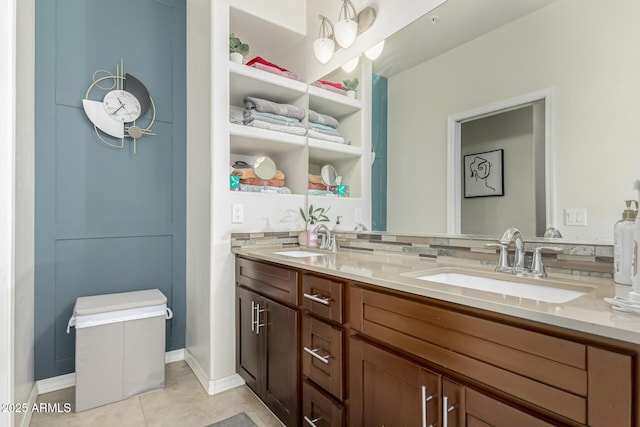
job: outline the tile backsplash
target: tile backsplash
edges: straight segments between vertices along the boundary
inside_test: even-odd
[[[376,252],[390,252],[412,256],[432,258],[444,263],[449,261],[458,264],[462,263],[486,268],[496,265],[498,258],[497,249],[485,247],[487,243],[496,243],[495,239],[442,236],[435,237],[369,233],[364,233],[338,233],[337,238],[340,248],[354,250]],[[613,278],[613,246],[609,245],[564,243],[554,241],[542,243],[525,243],[526,265],[530,264],[533,247],[550,244],[563,249],[559,254],[543,253],[543,261],[548,274],[563,274],[609,278]],[[284,247],[297,247],[299,231],[286,232],[233,233],[231,237],[231,246],[235,248],[263,246]]]

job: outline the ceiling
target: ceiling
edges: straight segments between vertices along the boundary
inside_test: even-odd
[[[426,61],[508,23],[552,3],[557,0],[448,0],[433,11],[419,18],[386,40],[383,54],[374,61],[373,68],[374,73],[390,77],[416,65]],[[432,19],[438,22],[433,24]]]

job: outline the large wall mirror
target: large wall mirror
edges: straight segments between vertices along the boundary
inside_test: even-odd
[[[626,199],[636,198],[632,183],[640,176],[640,127],[636,126],[640,109],[637,101],[640,95],[640,56],[638,52],[640,4],[637,0],[612,0],[605,3],[592,0],[449,0],[386,40],[385,53],[373,63],[374,73],[386,77],[388,86],[387,157],[387,231],[394,233],[426,234],[455,232],[494,235],[504,228],[514,226],[524,230],[526,239],[542,233],[546,227],[557,227],[567,241],[612,241],[614,224],[619,218]],[[532,101],[503,121],[511,128],[527,114],[531,120],[509,137],[500,129],[487,130],[464,124],[462,131],[476,132],[477,147],[466,149],[466,154],[504,148],[504,196],[459,200],[460,229],[451,229],[451,218],[456,215],[448,198],[453,190],[447,188],[454,162],[463,163],[463,152],[453,159],[450,153],[450,118],[462,113],[540,92],[551,94],[540,116],[540,106]],[[533,143],[514,154],[515,146],[509,139],[516,139],[529,132],[533,141],[541,136],[532,129],[541,116],[543,121],[546,151]],[[586,213],[583,225],[566,225],[565,212],[577,209]],[[517,195],[510,207],[505,199]],[[487,139],[491,132],[495,138],[492,142]],[[473,226],[468,225],[469,217],[475,221]],[[492,218],[479,218],[480,212]]]

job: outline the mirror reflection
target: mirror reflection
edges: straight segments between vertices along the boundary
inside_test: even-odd
[[[640,12],[640,1],[616,0],[605,3],[576,0],[490,0],[481,2],[466,0],[449,0],[441,6],[386,40],[385,52],[373,64],[374,73],[386,79],[388,100],[387,149],[386,223],[379,229],[395,233],[425,234],[453,232],[496,235],[509,226],[527,230],[524,237],[541,236],[548,227],[553,227],[570,241],[612,241],[613,225],[619,218],[624,200],[637,197],[632,187],[640,172],[636,159],[640,158],[640,133],[634,125],[637,113],[636,100],[640,92],[640,56],[635,54],[640,28],[635,21]],[[484,198],[486,216],[505,220],[500,224],[485,228],[468,225],[466,218],[472,210],[465,206],[464,187],[448,188],[447,184],[455,179],[462,185],[462,152],[451,155],[450,118],[483,107],[539,92],[549,93],[545,115],[545,153],[510,157],[506,141],[494,140],[492,146],[504,149],[504,196]],[[586,212],[579,225],[567,225],[565,211],[576,209]],[[528,168],[533,187],[523,188],[518,182]],[[511,208],[498,203],[515,194],[520,198]],[[450,226],[458,202],[460,229]],[[373,140],[373,150],[380,153],[379,141]],[[508,217],[516,208],[528,211]],[[452,203],[451,196],[456,193],[463,196]],[[456,166],[460,174],[452,176]]]

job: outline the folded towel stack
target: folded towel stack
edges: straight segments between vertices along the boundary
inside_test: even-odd
[[[283,172],[277,169],[275,176],[271,179],[266,181],[256,176],[252,168],[244,168],[238,169],[234,168],[233,172],[230,174],[233,176],[239,176],[241,184],[257,186],[284,187],[285,185],[285,176]]]
[[[310,174],[308,176],[308,189],[317,190],[327,190],[327,186],[324,184],[320,175],[316,175]]]
[[[310,137],[344,144],[345,140],[337,130],[339,122],[334,118],[328,115],[318,113],[312,110],[309,110],[309,125],[308,134]]]
[[[246,65],[251,67],[265,71],[285,77],[290,79],[299,80],[299,76],[282,67],[279,66],[266,60],[261,57],[257,56],[246,63]]]
[[[342,84],[340,83],[327,81],[325,80],[318,80],[312,83],[311,84],[311,85],[327,90],[343,95],[346,95],[346,90],[345,92],[342,88]]]
[[[243,124],[254,127],[282,132],[298,135],[305,135],[307,131],[301,121],[306,116],[306,112],[303,108],[290,104],[282,104],[259,98],[248,96],[243,100],[246,108],[243,113]]]

